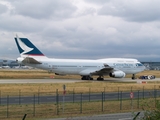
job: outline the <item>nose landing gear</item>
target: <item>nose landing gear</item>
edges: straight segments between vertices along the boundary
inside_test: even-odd
[[[136,79],[135,74],[132,75],[132,80]]]

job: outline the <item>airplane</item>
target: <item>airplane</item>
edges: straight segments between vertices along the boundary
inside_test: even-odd
[[[93,76],[98,76],[96,80],[104,80],[104,76],[109,76],[115,78],[123,78],[128,74],[132,74],[132,79],[135,79],[135,74],[141,72],[145,70],[145,66],[136,59],[124,58],[109,58],[92,60],[86,59],[63,59],[49,58],[44,55],[37,47],[30,42],[30,40],[21,33],[15,33],[15,34],[14,38],[17,46],[20,53],[20,57],[17,58],[16,61],[21,64],[22,64],[36,68],[47,70],[56,74],[57,75],[79,75],[82,77],[81,80],[93,80]]]

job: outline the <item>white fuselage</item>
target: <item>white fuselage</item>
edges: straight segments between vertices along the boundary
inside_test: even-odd
[[[61,59],[43,58],[37,58],[35,57],[36,60],[42,63],[43,64],[28,64],[28,63],[25,65],[31,66],[37,68],[48,70],[48,71],[53,72],[59,74],[66,75],[64,74],[81,75],[90,75],[90,73],[101,70],[101,69],[105,68],[105,64],[106,64],[111,67],[115,69],[113,70],[118,70],[122,71],[127,74],[135,74],[144,70],[145,68],[139,61],[135,59],[131,59],[115,58],[102,59],[96,60],[88,60],[70,59]],[[107,76],[110,73],[106,73]],[[22,61],[22,59],[17,61]]]

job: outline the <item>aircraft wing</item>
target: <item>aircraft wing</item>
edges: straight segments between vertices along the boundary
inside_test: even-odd
[[[29,57],[27,57],[21,62],[31,64],[42,64],[42,63],[38,61],[33,58]]]
[[[91,73],[93,75],[103,75],[101,76],[106,75],[107,75],[115,69],[107,65],[103,65],[106,67],[104,68],[99,70]]]

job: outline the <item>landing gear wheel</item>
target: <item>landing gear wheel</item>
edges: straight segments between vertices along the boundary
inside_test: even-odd
[[[84,75],[81,79],[81,80],[85,80]]]
[[[136,79],[135,74],[132,75],[132,80]]]
[[[93,80],[92,76],[90,79],[91,80]]]
[[[103,81],[105,79],[101,76],[100,75],[97,79],[97,81]]]
[[[82,76],[81,80],[93,80],[93,78],[89,76]]]

